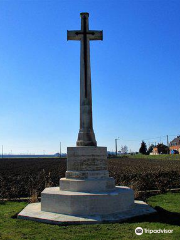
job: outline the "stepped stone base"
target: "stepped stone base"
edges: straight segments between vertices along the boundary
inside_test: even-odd
[[[134,206],[134,208],[130,209],[131,210],[121,212],[121,213],[97,215],[72,215],[60,214],[42,211],[41,208],[41,203],[33,203],[28,205],[19,213],[18,218],[18,219],[22,219],[40,222],[45,223],[60,225],[81,224],[90,224],[105,223],[109,223],[122,222],[134,217],[151,214],[156,212],[154,209],[144,202],[142,201],[135,201]]]
[[[109,173],[107,167],[107,147],[101,147],[90,146],[86,147],[80,146],[78,147],[68,147],[67,152],[67,169],[65,177],[60,179],[60,187],[46,188],[41,194],[41,203],[35,204],[29,204],[18,216],[18,218],[38,221],[47,223],[58,224],[71,224],[90,223],[113,222],[118,222],[133,217],[154,212],[156,211],[143,202],[134,202],[134,194],[132,189],[122,186],[115,186],[115,182],[113,178],[109,177]]]

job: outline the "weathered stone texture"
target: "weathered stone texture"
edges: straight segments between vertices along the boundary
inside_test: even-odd
[[[67,170],[70,171],[94,171],[107,170],[107,148],[105,147],[68,147],[67,150],[67,160],[68,158],[67,165]]]

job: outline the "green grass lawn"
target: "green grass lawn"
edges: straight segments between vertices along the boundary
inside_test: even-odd
[[[155,155],[149,155],[137,154],[135,155],[126,155],[130,158],[136,158],[151,159],[155,159],[159,160],[157,159],[161,160],[159,159],[166,160],[180,160],[180,154],[171,154],[173,155],[169,154],[165,154]]]
[[[24,239],[41,240],[66,240],[77,239],[81,240],[96,239],[126,239],[124,240],[132,239],[130,240],[137,239],[180,239],[180,193],[166,193],[168,194],[159,195],[148,198],[148,203],[157,209],[157,213],[152,215],[141,217],[137,217],[132,219],[125,223],[107,224],[85,225],[63,226],[52,225],[17,219],[16,214],[20,212],[28,203],[22,202],[12,202],[0,203],[0,239],[7,240],[19,240]],[[140,227],[150,229],[172,229],[174,233],[170,234],[164,234],[160,233],[152,234],[144,234],[138,237],[135,233],[135,227]]]

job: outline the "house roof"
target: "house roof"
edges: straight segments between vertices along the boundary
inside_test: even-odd
[[[177,136],[177,137],[173,139],[170,143],[180,143],[180,136]]]

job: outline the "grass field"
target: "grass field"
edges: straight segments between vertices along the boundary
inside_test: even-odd
[[[169,160],[180,160],[180,154],[174,154],[170,155],[172,154],[168,154],[152,155],[148,155],[139,154],[135,155],[128,155],[129,158],[135,158],[150,159]]]
[[[78,240],[89,240],[93,239],[102,240],[106,239],[110,240],[117,239],[117,240],[122,239],[128,240],[129,239],[164,239],[168,240],[175,239],[180,239],[180,209],[179,205],[180,199],[180,193],[166,193],[168,194],[159,195],[152,197],[148,199],[148,203],[157,209],[157,213],[149,216],[135,218],[125,223],[107,224],[63,226],[58,226],[45,224],[24,220],[20,220],[16,218],[16,214],[22,210],[26,205],[28,203],[22,202],[10,202],[0,203],[0,239],[5,240],[19,240],[23,239],[34,240]],[[151,234],[145,233],[139,237],[135,233],[135,227],[140,227],[150,229],[162,229],[173,230],[173,233],[155,233]]]

